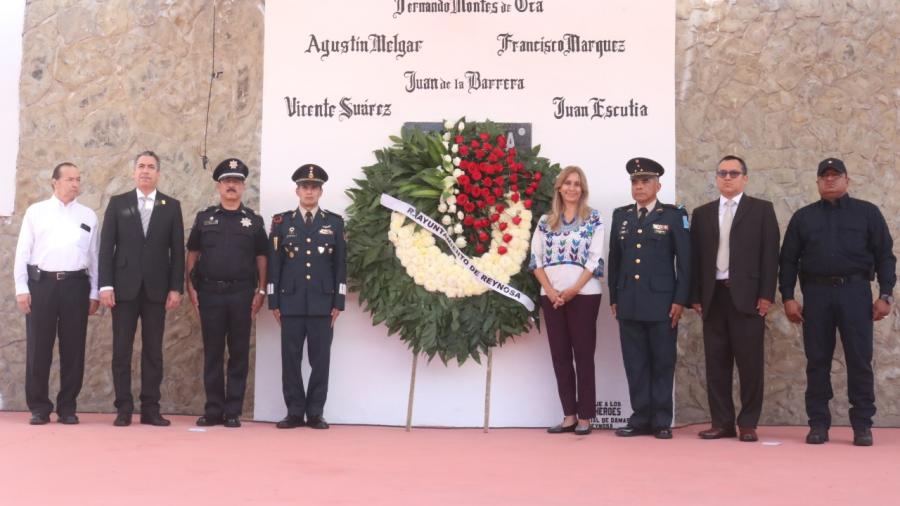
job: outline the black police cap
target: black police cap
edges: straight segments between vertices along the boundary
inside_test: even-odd
[[[644,177],[661,177],[664,173],[664,168],[657,162],[648,158],[637,157],[629,160],[626,164],[626,170],[632,179]]]
[[[817,176],[821,177],[827,170],[833,170],[839,173],[843,174],[847,174],[847,170],[843,161],[839,159],[835,158],[827,158],[819,163],[817,172]]]
[[[225,178],[238,178],[244,180],[246,179],[249,173],[248,167],[240,160],[236,158],[228,158],[221,162],[215,169],[212,176],[215,181],[219,181]]]
[[[298,185],[305,182],[323,184],[328,180],[328,176],[324,169],[315,164],[304,164],[294,171],[291,179]]]

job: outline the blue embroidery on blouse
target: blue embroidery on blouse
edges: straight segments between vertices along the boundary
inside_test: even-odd
[[[593,209],[586,220],[576,219],[571,223],[562,222],[559,231],[550,230],[545,216],[539,220],[538,227],[544,236],[542,263],[544,267],[563,264],[578,265],[583,267],[587,264],[589,256],[589,249],[596,229],[603,224],[598,211]],[[598,266],[592,273],[594,277],[602,277],[604,272],[604,262],[601,258]],[[532,252],[529,269],[534,270],[537,264],[537,260]]]

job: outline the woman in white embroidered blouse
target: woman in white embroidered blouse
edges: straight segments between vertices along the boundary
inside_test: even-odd
[[[555,192],[551,212],[541,217],[532,239],[530,268],[541,285],[541,306],[544,314],[553,365],[564,415],[562,423],[548,429],[550,433],[575,433],[583,436],[591,432],[590,420],[595,414],[594,354],[596,345],[596,322],[602,295],[604,228],[599,212],[589,207],[587,203],[589,193],[585,174],[579,167],[571,166],[561,171],[554,185]]]

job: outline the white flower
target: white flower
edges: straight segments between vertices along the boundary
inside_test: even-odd
[[[462,211],[458,211],[457,213],[457,217],[459,220],[463,220],[464,218],[464,213]]]
[[[442,202],[438,207],[438,211],[441,213],[446,213],[448,209],[447,205],[446,204]]]
[[[452,219],[450,215],[444,215],[442,218],[441,223],[444,225],[450,225],[452,221]]]
[[[445,140],[442,144],[445,150],[449,150],[449,141]]]
[[[451,162],[452,160],[451,156],[449,155],[444,155],[443,157],[443,161],[446,162]]]
[[[453,165],[457,167],[460,165],[461,161],[462,160],[458,157],[454,157],[452,160]]]
[[[447,130],[452,130],[454,127],[454,122],[451,120],[445,120],[444,125],[444,129]]]
[[[455,205],[456,203],[456,198],[455,196],[451,196],[446,199],[446,203],[449,205]]]
[[[456,247],[462,248],[466,247],[467,243],[465,238],[461,236],[455,240]],[[459,224],[458,227],[459,225],[461,229],[461,227]]]
[[[457,209],[456,205],[450,205],[448,208],[448,212],[451,213],[453,213],[457,211]]]
[[[458,223],[454,226],[454,232],[457,234],[462,234],[463,232],[463,228],[462,224]],[[462,214],[460,211],[460,219]]]
[[[451,148],[451,152],[454,154],[456,154],[457,153],[459,148],[457,144],[453,144]]]
[[[458,131],[461,132],[463,131],[465,127],[465,123],[461,121],[460,121],[457,126]]]
[[[442,139],[445,141],[449,141],[451,138],[451,134],[450,132],[446,132],[443,136]],[[452,127],[451,128],[452,130]]]
[[[442,180],[444,189],[447,190],[451,188],[455,185],[457,181],[455,176],[451,175],[446,177]]]
[[[460,169],[456,168],[458,169],[454,169],[453,173],[453,177],[458,179],[460,177],[458,176],[464,175],[464,171]]]

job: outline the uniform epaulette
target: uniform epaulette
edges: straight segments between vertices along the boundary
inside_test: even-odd
[[[217,205],[214,205],[210,206],[203,211],[201,212],[211,212],[216,210],[219,206]]]
[[[634,207],[634,204],[629,204],[617,208],[613,211],[626,211],[630,208]]]
[[[685,208],[684,204],[665,204],[665,203],[661,205],[665,208],[680,210]]]
[[[343,221],[343,216],[337,213],[324,209],[321,210],[325,213],[325,214],[333,216],[338,218]]]

